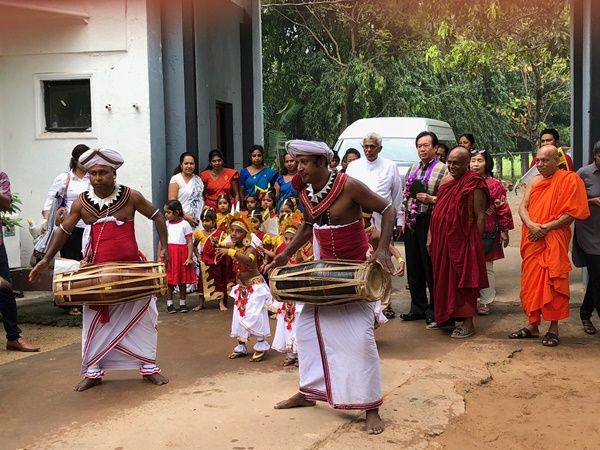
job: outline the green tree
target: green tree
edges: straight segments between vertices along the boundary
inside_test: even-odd
[[[293,118],[281,130],[286,136],[320,139],[333,143],[341,130],[358,118],[382,116],[424,116],[448,121],[456,132],[473,132],[479,145],[496,151],[514,151],[519,141],[533,147],[540,127],[552,124],[564,133],[569,121],[568,25],[569,15],[567,0],[549,0],[543,5],[527,3],[523,0],[424,1],[416,0],[267,0],[263,2],[265,105],[266,128],[276,127],[279,112],[291,99],[298,105]]]

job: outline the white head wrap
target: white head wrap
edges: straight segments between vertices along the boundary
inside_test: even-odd
[[[295,158],[300,155],[308,155],[325,156],[328,162],[330,162],[333,156],[333,151],[324,142],[316,141],[296,140],[286,141],[285,147],[288,154]]]
[[[90,149],[85,152],[79,157],[79,161],[87,170],[96,165],[108,166],[114,168],[115,170],[122,166],[124,162],[122,155],[116,150],[104,148],[98,149]]]

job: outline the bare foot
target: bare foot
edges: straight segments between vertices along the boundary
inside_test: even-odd
[[[83,378],[78,384],[73,387],[73,390],[76,391],[81,392],[101,384],[103,379],[99,378]]]
[[[384,426],[383,422],[378,413],[378,409],[372,409],[366,411],[366,429],[368,434],[381,434],[384,430]]]
[[[204,309],[204,305],[198,305],[192,309],[194,310],[192,311],[196,312],[200,311]]]
[[[228,309],[223,303],[219,303],[219,307],[221,311],[227,311]]]
[[[152,383],[156,385],[163,385],[168,383],[169,381],[168,379],[159,373],[153,373],[155,374],[147,375],[143,375],[143,379]]]
[[[316,401],[307,400],[304,394],[299,392],[294,395],[288,399],[280,402],[275,405],[273,409],[287,409],[301,407],[311,407],[316,405]]]

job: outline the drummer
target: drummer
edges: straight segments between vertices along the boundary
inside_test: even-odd
[[[296,328],[299,353],[300,384],[298,393],[276,405],[275,409],[314,406],[316,400],[325,401],[336,409],[366,410],[366,429],[369,434],[380,434],[385,426],[378,413],[382,400],[378,353],[374,335],[374,304],[362,301],[320,307],[305,303]],[[382,215],[380,242],[371,258],[381,263],[387,273],[393,271],[389,250],[396,217],[395,208],[361,182],[346,175],[328,170],[333,153],[325,143],[299,140],[286,142],[286,151],[298,161],[298,173],[292,181],[304,207],[304,222],[283,252],[277,256],[269,268],[285,265],[296,252],[314,236],[314,259],[366,261],[369,244],[361,219],[361,207]]]
[[[74,201],[69,214],[53,236],[46,254],[30,273],[29,280],[35,282],[49,267],[49,263],[64,244],[81,218],[86,225],[83,245],[85,262],[92,264],[121,261],[139,261],[141,254],[137,246],[134,229],[134,215],[138,212],[153,221],[163,249],[160,255],[167,265],[169,259],[165,219],[157,208],[144,198],[141,193],[116,182],[116,171],[124,162],[123,157],[115,150],[101,148],[88,150],[80,156],[79,161],[88,171],[93,190],[83,193]],[[168,384],[168,379],[161,375],[156,362],[157,334],[156,326],[158,315],[155,297],[145,297],[137,300],[111,306],[83,306],[82,356],[82,370],[83,380],[73,388],[77,391],[83,391],[100,384],[105,370],[137,369],[144,379],[157,385]]]

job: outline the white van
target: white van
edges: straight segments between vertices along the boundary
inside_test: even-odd
[[[433,131],[437,136],[439,141],[451,148],[456,142],[454,132],[447,122],[426,118],[394,117],[381,117],[379,118],[367,118],[356,121],[347,127],[339,137],[334,147],[341,160],[348,148],[355,148],[364,156],[362,145],[362,139],[370,132],[375,132],[382,136],[382,150],[380,155],[396,162],[403,181],[410,166],[419,160],[415,143],[416,136],[423,131]]]

